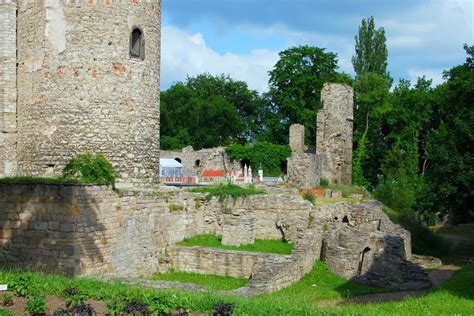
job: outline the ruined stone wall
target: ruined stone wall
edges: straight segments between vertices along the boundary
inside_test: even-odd
[[[188,146],[179,151],[171,151],[161,150],[161,158],[166,158],[179,159],[184,166],[184,170],[185,174],[192,174],[201,175],[203,170],[224,170],[228,172],[232,170],[238,170],[240,166],[239,162],[230,160],[224,147],[208,148],[195,151],[191,146]]]
[[[314,188],[319,186],[320,182],[319,171],[317,167],[318,164],[318,160],[316,155],[312,153],[301,153],[293,152],[288,160],[287,168],[288,176],[288,182],[293,185],[299,188]]]
[[[10,0],[0,0],[0,32],[1,36],[0,45],[0,177],[15,175],[17,170],[16,155],[16,83],[16,1]]]
[[[202,234],[223,235],[223,218],[229,214],[229,209],[238,208],[242,214],[252,218],[255,224],[255,239],[286,239],[295,242],[306,227],[311,207],[309,202],[299,199],[295,201],[289,195],[258,196],[220,202],[216,197],[208,201],[205,194],[182,191],[156,194],[147,194],[132,192],[118,192],[102,186],[32,185],[16,185],[0,184],[0,265],[26,265],[51,271],[63,271],[72,275],[112,274],[121,275],[139,275],[168,270],[171,266],[167,248],[186,238]]]
[[[19,174],[30,175],[59,175],[67,161],[80,153],[88,152],[103,153],[118,170],[118,187],[151,187],[159,182],[159,112],[160,38],[160,0],[134,1],[37,0],[33,1],[21,0],[18,5],[18,144]],[[134,27],[138,27],[143,31],[145,42],[145,60],[129,56],[130,36]]]
[[[287,159],[287,170],[288,182],[294,186],[300,188],[314,188],[318,186],[320,182],[318,166],[319,166],[319,160],[315,154],[307,151],[304,142],[304,126],[300,124],[294,124],[290,126],[289,134],[290,146],[292,152],[291,156]]]
[[[320,160],[320,176],[332,183],[351,184],[352,178],[352,151],[353,129],[353,90],[350,86],[343,84],[325,83],[321,92],[321,103],[322,107],[319,111],[317,117],[317,128],[316,153]]]

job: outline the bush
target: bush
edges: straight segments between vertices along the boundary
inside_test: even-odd
[[[303,199],[304,199],[310,202],[314,205],[316,202],[316,197],[312,194],[308,192],[305,192],[303,195]]]
[[[45,313],[46,309],[46,301],[44,297],[38,296],[30,296],[27,303],[25,307],[25,311],[27,311],[33,314],[38,313],[38,314]]]
[[[282,172],[282,164],[286,163],[287,159],[291,156],[291,148],[287,145],[279,145],[263,142],[256,142],[258,143],[245,145],[235,144],[229,145],[226,150],[230,158],[236,160],[248,159],[251,163],[252,166],[255,172],[257,167],[262,165],[264,176],[280,176]]]
[[[83,182],[104,185],[115,185],[116,173],[112,165],[103,155],[99,154],[93,155],[89,153],[79,155],[68,162],[63,170],[63,176],[66,178],[76,178]]]
[[[412,207],[416,201],[416,192],[417,186],[416,179],[411,179],[403,168],[400,168],[395,175],[385,177],[373,192],[374,196],[386,205],[395,210],[404,213],[412,212]]]
[[[13,296],[10,294],[4,294],[2,297],[1,302],[2,300],[2,305],[5,306],[9,306],[13,305]]]

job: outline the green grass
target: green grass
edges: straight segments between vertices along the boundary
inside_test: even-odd
[[[248,281],[247,279],[241,279],[225,276],[207,275],[194,273],[180,272],[171,272],[163,274],[155,274],[151,279],[157,280],[174,281],[188,283],[192,283],[198,285],[205,286],[213,290],[231,290],[239,288],[244,286]]]
[[[208,198],[217,197],[220,201],[227,197],[231,197],[234,198],[250,196],[250,195],[265,194],[266,192],[262,190],[257,190],[254,185],[250,185],[246,188],[231,184],[221,184],[214,186],[209,186],[198,188],[192,189],[189,191],[193,192],[208,193]]]
[[[316,308],[321,300],[344,298],[344,297],[368,294],[389,292],[389,289],[365,285],[347,281],[347,280],[332,273],[323,262],[317,261],[314,265],[313,269],[298,282],[288,287],[277,292],[261,296],[253,299],[264,304],[270,304],[275,301],[284,302],[290,304],[311,306],[309,307]]]
[[[239,246],[226,246],[221,243],[221,237],[213,235],[207,234],[192,237],[184,240],[177,245],[188,246],[197,246],[232,250],[247,251],[269,253],[285,254],[286,255],[290,254],[293,248],[293,244],[280,240],[264,240],[256,239],[254,244],[243,245]]]
[[[177,291],[167,291],[135,286],[119,283],[108,283],[89,278],[71,279],[57,275],[46,275],[28,272],[18,272],[0,271],[0,283],[8,284],[24,275],[29,278],[29,291],[44,294],[62,296],[67,287],[74,286],[88,299],[106,301],[111,311],[118,310],[125,300],[138,299],[149,304],[154,312],[166,314],[173,310],[182,309],[198,312],[209,313],[213,305],[222,300],[236,304],[235,315],[343,315],[471,315],[474,309],[474,264],[465,267],[461,270],[456,272],[450,280],[439,287],[418,298],[411,298],[401,302],[385,303],[376,303],[364,305],[349,304],[333,307],[319,308],[318,304],[321,300],[341,298],[350,295],[357,295],[382,291],[381,289],[354,284],[334,275],[328,271],[323,263],[317,262],[313,270],[299,282],[287,288],[275,293],[249,299],[237,297],[224,296],[214,293],[196,293]]]
[[[0,316],[12,316],[15,314],[10,313],[10,312],[0,308]]]
[[[85,184],[89,184],[91,183],[86,183],[74,178],[66,178],[62,177],[52,178],[42,177],[20,176],[15,177],[10,177],[0,178],[0,184],[72,184],[76,185]]]

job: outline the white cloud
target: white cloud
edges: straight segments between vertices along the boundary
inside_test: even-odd
[[[401,14],[396,17],[392,17],[379,21],[380,25],[384,26],[387,33],[387,40],[389,48],[417,49],[430,47],[437,48],[441,54],[445,52],[444,46],[461,51],[461,44],[474,41],[474,1],[470,0],[432,0],[426,2],[412,10]],[[436,49],[432,53],[437,54]]]
[[[174,82],[185,80],[187,75],[192,76],[207,72],[213,75],[228,74],[235,79],[247,82],[250,88],[262,92],[267,90],[268,77],[267,72],[272,69],[278,58],[278,52],[262,49],[256,49],[247,54],[219,53],[214,50],[207,45],[203,34],[199,33],[191,34],[172,26],[164,26],[162,29],[162,57],[161,80],[165,89]]]
[[[445,69],[426,68],[422,69],[414,68],[408,70],[408,75],[409,73],[411,83],[414,84],[416,83],[418,78],[425,76],[427,80],[428,79],[432,79],[432,86],[435,86],[440,84],[444,82],[443,75],[443,70]]]

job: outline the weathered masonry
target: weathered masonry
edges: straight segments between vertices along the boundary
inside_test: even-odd
[[[160,56],[160,26],[161,0],[18,0],[0,0],[0,32],[2,36],[0,58],[0,86],[2,98],[0,105],[0,177],[14,175],[50,176],[59,174],[67,161],[80,153],[89,152],[102,153],[112,162],[119,174],[118,187],[152,187],[158,183],[159,165],[159,92]]]

